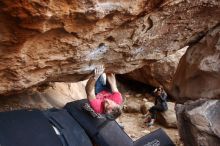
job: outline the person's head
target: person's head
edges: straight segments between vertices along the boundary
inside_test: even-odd
[[[160,96],[164,90],[162,86],[161,85],[154,90],[154,94],[157,96]]]
[[[109,99],[105,99],[104,105],[105,111],[105,115],[106,113],[107,118],[113,120],[120,116],[122,112],[120,106],[121,105],[119,105],[113,101]]]

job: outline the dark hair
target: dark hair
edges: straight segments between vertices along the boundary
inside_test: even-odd
[[[153,91],[153,95],[156,96],[159,94],[157,93],[162,94],[163,91],[164,93],[164,89],[162,85],[160,85]]]
[[[119,117],[122,113],[122,111],[120,107],[121,106],[117,106],[113,108],[111,112],[106,114],[106,118],[110,120],[114,120]]]

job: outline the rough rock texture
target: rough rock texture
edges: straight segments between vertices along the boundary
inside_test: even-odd
[[[171,102],[167,102],[168,106],[168,110],[167,111],[158,113],[158,115],[157,119],[160,124],[166,127],[173,128],[177,128],[177,122],[176,113],[174,108],[175,104]]]
[[[188,49],[185,55],[182,57],[176,72],[173,82],[172,93],[173,95],[179,103],[186,103],[183,105],[178,105],[176,109],[177,113],[178,127],[181,136],[185,145],[188,146],[215,146],[219,145],[220,141],[220,129],[219,125],[220,121],[220,101],[215,99],[220,99],[220,25],[218,25],[212,29],[197,43],[191,45]],[[197,100],[191,102],[187,100]],[[201,98],[206,99],[201,101]]]
[[[142,106],[138,103],[134,101],[131,101],[129,102],[125,105],[123,107],[123,111],[127,113],[140,113],[141,109],[140,111],[141,107]]]
[[[118,89],[121,91],[123,99],[124,99],[123,106],[123,111],[126,113],[140,113],[141,111],[141,104],[143,101],[143,95],[141,94],[136,94],[136,95],[131,93],[130,91],[130,94],[129,94],[125,92],[123,94],[123,90]],[[123,89],[123,87],[119,87],[122,89]],[[125,91],[125,88],[124,89]],[[127,90],[128,92],[128,89]]]
[[[220,143],[220,100],[199,100],[192,102],[188,102],[183,105],[179,104],[177,104],[176,109],[177,112],[178,126],[179,131],[185,146],[218,146]]]
[[[0,100],[1,98],[0,107],[0,111],[9,111],[13,110],[31,108],[31,109],[36,108],[40,109],[57,108],[62,108],[66,103],[81,99],[86,98],[86,94],[85,89],[86,81],[80,81],[82,82],[72,83],[51,83],[48,85],[41,85],[40,87],[34,88],[26,92],[24,92],[20,94],[2,97],[1,95]]]
[[[196,44],[189,48],[186,53],[181,60],[177,70],[174,78],[174,82],[172,91],[178,102],[183,102],[190,99],[195,100],[201,98],[220,98],[220,24],[219,26],[210,31],[209,33]]]
[[[8,94],[23,90],[27,88],[51,81],[77,81],[85,79],[90,72],[99,64],[104,64],[107,71],[123,74],[148,64],[162,59],[168,55],[174,53],[179,49],[196,41],[208,31],[219,23],[220,19],[220,5],[218,0],[140,0],[133,1],[127,0],[24,0],[0,0],[0,7],[0,76],[1,80],[0,89],[0,94]]]
[[[155,103],[151,102],[145,101],[147,102],[143,102],[141,105],[141,112],[143,115],[147,114],[149,109],[153,106],[155,105],[153,104]]]
[[[162,85],[169,94],[171,88],[172,82],[173,77],[178,65],[180,59],[184,54],[185,53],[188,46],[185,47],[171,54],[167,54],[167,56],[155,62],[154,62],[142,67],[142,68],[135,70],[127,74],[125,74],[126,77],[145,83],[152,86],[157,87],[160,85]]]

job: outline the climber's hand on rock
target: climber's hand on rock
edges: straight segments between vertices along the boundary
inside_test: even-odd
[[[116,84],[116,80],[115,75],[114,73],[108,73],[106,74],[107,78],[107,79],[110,85],[115,85]]]
[[[105,70],[103,65],[99,65],[101,66],[96,67],[94,73],[94,79],[97,80],[98,79],[100,75],[104,73],[104,69]]]

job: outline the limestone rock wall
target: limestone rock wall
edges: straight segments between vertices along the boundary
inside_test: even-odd
[[[178,123],[178,128],[183,141],[184,141],[184,145],[189,146],[218,146],[220,142],[220,124],[219,126],[220,120],[220,100],[196,100],[198,101],[193,101],[187,102],[183,105],[178,104],[176,108]]]
[[[220,25],[212,30],[198,43],[189,48],[186,53],[182,58],[179,65],[174,78],[174,83],[172,89],[173,93],[176,98],[178,102],[183,102],[189,100],[194,100],[202,98],[211,98],[220,99]]]
[[[215,146],[219,145],[220,141],[220,126],[219,128],[220,118],[219,114],[220,108],[220,43],[220,24],[207,33],[199,42],[189,47],[185,55],[181,59],[180,63],[177,69],[174,79],[172,88],[172,92],[177,102],[178,102],[183,104],[177,104],[176,108],[179,132],[186,146]]]
[[[55,81],[77,81],[85,79],[98,64],[103,64],[106,68],[106,70],[121,74],[126,73],[163,58],[175,52],[181,48],[196,41],[208,31],[219,23],[220,16],[219,1],[215,0],[208,1],[204,0],[137,0],[135,1],[125,0],[44,0],[0,0],[0,62],[0,95],[11,94],[46,82]]]
[[[71,102],[76,100],[85,99],[86,97],[85,87],[87,80],[83,81],[82,81],[75,83],[61,83],[63,82],[58,83],[54,83],[44,84],[35,88],[33,88],[30,90],[23,92],[19,94],[7,96],[1,96],[0,99],[1,100],[0,105],[0,112],[16,110],[23,109],[41,109],[58,108],[62,108],[64,107],[66,103]]]
[[[165,88],[166,92],[170,93],[173,78],[178,65],[180,59],[184,54],[185,53],[188,46],[187,46],[183,48],[169,55],[168,55],[162,59],[159,60],[148,64],[139,69],[135,70],[124,75],[124,76],[134,80],[136,80],[140,82],[145,83],[152,86],[157,87],[160,85],[161,85]]]

